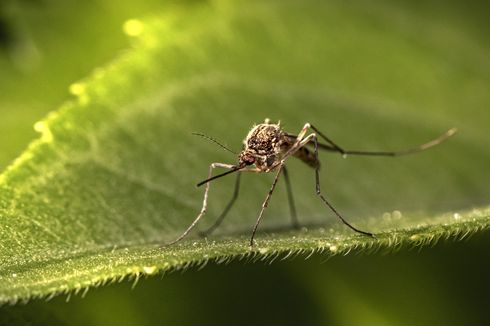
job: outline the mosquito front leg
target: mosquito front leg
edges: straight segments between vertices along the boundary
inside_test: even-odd
[[[225,218],[235,202],[239,194],[241,172],[237,172],[237,176],[236,178],[233,196],[227,205],[224,210],[212,226],[210,227],[205,231],[201,233],[204,237],[212,233],[215,229],[219,227],[219,226]]]
[[[188,228],[176,239],[173,241],[169,243],[167,243],[167,245],[171,245],[176,243],[180,241],[188,235],[188,234],[205,214],[207,209],[208,194],[209,192],[210,184],[211,183],[207,182],[205,188],[203,203],[200,213],[198,215]],[[223,168],[230,169],[230,170],[235,168],[235,166],[227,164],[219,163],[212,163],[209,168],[208,179],[210,179],[212,175],[213,170],[218,167]]]
[[[261,221],[263,214],[265,210],[268,206],[270,199],[274,190],[280,175],[283,170],[284,166],[282,163],[279,167],[272,185],[267,195],[265,200],[262,205],[262,207],[256,222],[254,226],[250,240],[250,245],[252,248],[254,239],[258,227]]]

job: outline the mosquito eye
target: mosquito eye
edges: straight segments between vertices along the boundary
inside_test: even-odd
[[[255,157],[249,154],[248,154],[241,155],[240,160],[240,161],[246,164],[247,165],[251,165],[255,163]]]
[[[246,161],[245,161],[247,165],[251,165],[255,163],[255,158],[252,156],[248,156],[247,158],[246,156]]]

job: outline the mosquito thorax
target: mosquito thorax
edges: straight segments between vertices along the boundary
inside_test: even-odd
[[[244,141],[244,149],[240,154],[240,162],[246,164],[254,164],[261,170],[265,171],[272,167],[281,156],[281,152],[283,151],[282,145],[286,138],[279,124],[271,124],[268,119],[264,123],[254,126],[250,131]]]
[[[283,136],[283,132],[279,124],[270,124],[265,123],[254,126],[251,130],[244,141],[245,151],[252,152],[259,155],[270,155],[279,153],[281,149],[280,147]]]

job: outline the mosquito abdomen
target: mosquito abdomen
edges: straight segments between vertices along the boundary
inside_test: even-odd
[[[293,155],[298,158],[309,166],[313,168],[316,168],[320,166],[320,162],[316,158],[313,152],[312,152],[305,147],[302,147]]]

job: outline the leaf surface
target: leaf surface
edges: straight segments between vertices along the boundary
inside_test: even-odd
[[[0,301],[7,302],[85,289],[106,282],[204,263],[212,258],[221,261],[245,257],[264,259],[316,252],[332,254],[427,245],[443,237],[457,239],[488,228],[490,217],[487,188],[490,177],[485,171],[490,161],[489,142],[484,129],[489,119],[475,119],[475,115],[486,113],[490,95],[473,91],[488,88],[489,51],[478,43],[478,36],[431,17],[424,18],[386,3],[373,11],[331,3],[308,1],[299,3],[253,2],[243,6],[226,1],[173,6],[153,17],[125,22],[124,30],[131,38],[132,48],[86,79],[69,86],[74,98],[35,126],[42,135],[0,177]],[[203,240],[194,235],[180,244],[162,249],[160,245],[176,238],[192,221],[202,206],[202,189],[193,186],[205,177],[210,162],[234,163],[237,157],[190,134],[197,131],[216,137],[238,152],[250,127],[266,118],[281,121],[287,131],[297,134],[306,121],[312,123],[345,148],[371,150],[401,149],[424,143],[451,127],[458,127],[461,133],[433,150],[403,158],[342,157],[322,152],[322,189],[335,206],[357,227],[377,233],[377,239],[360,236],[343,227],[315,195],[313,170],[299,162],[288,163],[303,230],[291,231],[285,186],[279,184],[262,223],[257,246],[250,250],[248,242],[249,233],[272,181],[272,175],[244,175],[240,198],[217,234]],[[198,229],[211,225],[224,207],[233,189],[233,177],[213,181],[208,214]],[[395,14],[416,22],[428,33],[415,35],[411,29],[390,18]]]

